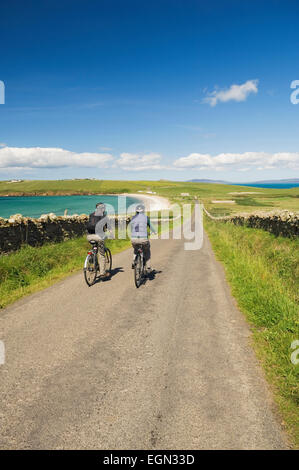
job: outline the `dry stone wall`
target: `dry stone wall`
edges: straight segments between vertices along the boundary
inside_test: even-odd
[[[7,253],[19,249],[22,245],[27,244],[33,246],[40,246],[47,242],[60,242],[72,238],[83,236],[86,232],[86,228],[88,220],[88,216],[84,214],[80,215],[64,216],[57,216],[54,214],[46,214],[37,219],[22,216],[21,214],[17,214],[7,219],[0,218],[0,253]],[[119,218],[115,218],[115,226],[118,226]]]
[[[280,236],[292,238],[295,238],[299,236],[299,214],[288,211],[274,211],[266,213],[261,212],[250,214],[246,213],[233,215],[224,217],[214,217],[204,208],[206,214],[213,220],[221,220],[225,222],[231,222],[237,225],[244,225],[248,227],[262,229],[274,234],[276,236]]]

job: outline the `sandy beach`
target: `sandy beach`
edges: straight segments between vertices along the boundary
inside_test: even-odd
[[[159,196],[140,193],[133,194],[131,193],[123,193],[122,196],[128,196],[133,197],[140,200],[144,203],[146,210],[151,212],[156,211],[165,210],[170,209],[171,205],[170,201],[166,198]]]

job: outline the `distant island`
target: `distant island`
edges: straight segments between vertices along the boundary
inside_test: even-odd
[[[194,179],[190,180],[187,180],[187,182],[198,183],[203,183],[224,184],[232,184],[234,183],[230,183],[223,180],[219,180],[205,179]]]

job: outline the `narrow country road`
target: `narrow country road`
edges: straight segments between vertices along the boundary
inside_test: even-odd
[[[6,349],[6,363],[0,367],[0,449],[97,449],[282,449],[288,446],[260,367],[250,346],[250,331],[230,294],[220,265],[215,259],[209,241],[205,236],[203,248],[198,251],[185,251],[183,240],[156,240],[152,242],[153,265],[157,271],[156,277],[137,290],[134,285],[131,264],[131,249],[114,256],[113,277],[88,289],[80,272],[39,293],[32,295],[0,312],[0,339],[4,341]]]

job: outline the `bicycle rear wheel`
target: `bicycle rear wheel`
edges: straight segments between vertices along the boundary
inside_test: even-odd
[[[135,284],[138,289],[141,285],[143,273],[143,263],[140,254],[137,254],[136,259],[135,257],[134,276]]]
[[[97,269],[98,269],[96,256],[93,252],[92,254],[88,254],[84,265],[84,277],[86,282],[88,286],[92,286],[95,283],[97,275]]]
[[[111,272],[112,266],[112,256],[111,252],[109,248],[106,248],[105,250],[106,266],[106,271]]]

